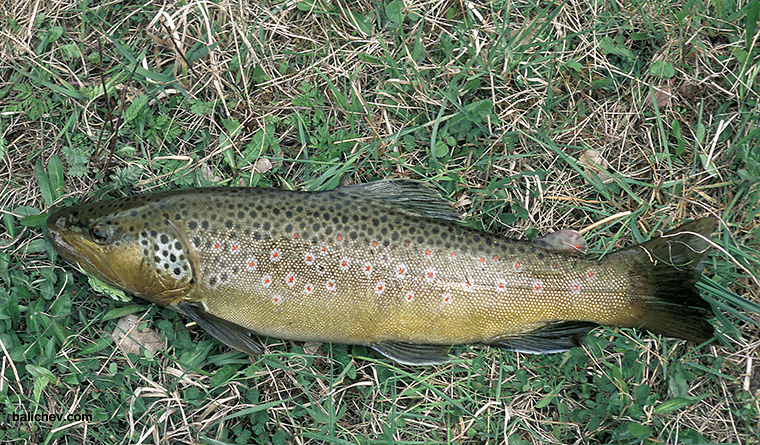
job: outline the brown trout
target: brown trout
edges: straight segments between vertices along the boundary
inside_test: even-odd
[[[414,181],[388,180],[314,193],[254,188],[205,188],[159,192],[59,209],[48,218],[48,238],[62,256],[98,278],[139,297],[185,314],[223,343],[250,354],[262,353],[262,346],[250,334],[296,340],[367,345],[399,363],[418,365],[446,362],[451,345],[478,342],[530,353],[558,352],[579,345],[588,332],[597,325],[642,328],[660,334],[701,342],[713,337],[712,310],[695,288],[716,222],[713,218],[694,220],[645,243],[613,252],[600,259],[581,255],[585,245],[577,232],[559,231],[531,242],[506,238],[459,225],[460,218],[437,192]]]

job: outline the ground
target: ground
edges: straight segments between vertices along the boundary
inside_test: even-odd
[[[0,12],[0,301],[0,441],[7,443],[412,443],[758,443],[760,402],[760,273],[760,187],[759,0],[591,2],[380,1],[186,2],[91,2],[14,0]],[[530,356],[474,345],[455,348],[460,358],[445,366],[400,367],[362,347],[315,345],[267,339],[267,354],[253,360],[227,348],[178,315],[103,287],[54,254],[42,231],[47,210],[55,206],[185,186],[232,185],[318,190],[383,178],[411,178],[433,184],[473,226],[510,237],[531,238],[560,228],[582,230],[595,256],[637,242],[686,220],[711,215],[721,219],[699,288],[716,309],[717,342],[704,346],[630,330],[597,328],[584,346],[558,355]],[[132,336],[152,348],[130,348],[110,335],[127,314],[142,320]],[[49,413],[83,415],[89,419],[37,417]]]

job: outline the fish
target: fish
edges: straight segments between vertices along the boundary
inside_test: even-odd
[[[703,344],[714,337],[713,310],[696,288],[716,225],[716,218],[695,219],[648,241],[598,257],[585,254],[586,243],[577,231],[561,230],[530,241],[509,238],[463,226],[461,217],[433,187],[413,180],[394,179],[340,187],[322,192],[289,191],[273,188],[217,187],[168,190],[61,208],[49,214],[46,225],[47,237],[61,256],[93,276],[138,297],[181,313],[226,345],[255,356],[265,351],[259,337],[364,345],[403,365],[431,365],[449,362],[451,345],[479,343],[534,354],[560,352],[581,345],[588,333],[599,325],[642,329]]]

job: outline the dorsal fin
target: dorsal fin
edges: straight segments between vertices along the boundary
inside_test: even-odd
[[[587,244],[584,238],[579,232],[572,230],[560,230],[540,237],[533,240],[533,244],[537,247],[561,253],[578,255],[583,254],[587,251]]]
[[[393,179],[340,187],[331,191],[325,192],[359,197],[365,200],[371,200],[391,209],[413,216],[446,221],[463,222],[461,215],[454,211],[449,202],[442,197],[433,187],[420,182],[402,179]]]

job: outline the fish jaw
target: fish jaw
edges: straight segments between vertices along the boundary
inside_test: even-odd
[[[70,208],[64,208],[53,213],[47,218],[46,231],[48,240],[62,257],[68,261],[79,266],[88,273],[110,284],[115,285],[115,274],[108,263],[101,261],[98,254],[89,244],[86,239],[86,234],[81,225],[76,224]]]

